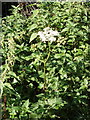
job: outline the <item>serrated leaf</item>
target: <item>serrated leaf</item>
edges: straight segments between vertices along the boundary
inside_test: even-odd
[[[83,31],[79,31],[80,32],[76,33],[80,35],[83,36]]]
[[[56,103],[56,99],[55,98],[52,98],[48,99],[48,104],[51,105],[52,105]]]
[[[39,12],[39,10],[34,10],[33,13],[33,17],[37,16],[37,15]]]
[[[60,32],[65,32],[69,30],[69,28],[65,28]]]
[[[27,99],[23,105],[23,107],[27,108],[28,110],[29,104],[29,98],[28,101]]]
[[[30,116],[31,118],[35,118],[36,119],[37,118],[37,114],[33,113],[31,113]]]
[[[54,56],[56,59],[60,58],[60,54],[55,54],[55,56]]]
[[[71,55],[66,53],[66,57],[70,59],[72,59],[72,56]]]
[[[13,77],[18,79],[19,80],[20,80],[18,76],[12,71],[11,70],[8,74],[8,75],[13,76]]]
[[[32,33],[31,37],[30,38],[30,42],[34,40],[37,36],[39,34],[35,33]]]
[[[88,26],[82,26],[82,28],[88,31]]]
[[[14,90],[10,83],[4,83],[4,86],[8,87],[9,89]]]
[[[13,82],[14,84],[18,82],[15,78],[14,78]]]
[[[30,56],[23,57],[24,60],[29,61],[31,58],[31,56]]]
[[[21,49],[22,48],[24,47],[24,43],[23,43],[20,45],[16,44],[16,47]]]
[[[37,28],[37,24],[34,24],[29,27],[29,31],[31,31],[36,28]]]
[[[11,70],[8,74],[13,76],[16,77],[16,74],[12,71]]]
[[[45,86],[44,85],[43,83],[39,83],[39,84],[38,88],[41,89]]]

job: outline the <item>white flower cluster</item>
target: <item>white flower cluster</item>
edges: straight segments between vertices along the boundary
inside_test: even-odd
[[[51,28],[47,27],[45,28],[44,29],[44,33],[43,31],[39,31],[38,34],[40,37],[40,38],[43,42],[50,41],[51,42],[56,41],[56,36],[59,36],[59,32],[57,31],[53,31]]]

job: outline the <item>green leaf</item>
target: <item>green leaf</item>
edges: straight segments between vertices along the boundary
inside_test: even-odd
[[[44,94],[42,93],[37,95],[36,96],[40,98],[44,96]]]
[[[30,99],[26,100],[22,107],[25,107],[27,110],[29,106],[29,100]]]
[[[44,85],[43,83],[39,83],[39,84],[38,88],[41,89],[45,86]]]
[[[36,17],[38,15],[39,11],[40,10],[34,10],[33,13],[33,17]]]
[[[88,30],[88,26],[82,26],[82,28],[86,30],[87,32]]]
[[[14,77],[13,84],[18,83],[18,82]]]
[[[16,77],[16,74],[14,72],[10,71],[8,74],[12,76]]]
[[[80,31],[76,34],[80,34],[78,35],[83,36],[84,32],[83,34],[83,31]]]
[[[55,98],[52,98],[48,99],[48,104],[52,106],[54,103],[55,105],[56,99]]]
[[[31,31],[36,28],[37,28],[37,24],[34,24],[29,27],[29,31]]]
[[[19,80],[20,80],[18,76],[12,71],[11,70],[8,74],[8,75],[13,76],[13,77],[18,79]]]
[[[72,56],[71,55],[66,53],[66,57],[72,60]]]
[[[60,32],[65,32],[69,30],[69,28],[65,28]]]
[[[22,49],[24,47],[24,43],[23,43],[20,45],[16,44],[16,47]]]
[[[60,58],[60,54],[55,54],[55,56],[54,56],[56,59]]]
[[[31,58],[31,56],[28,56],[24,57],[20,57],[24,60],[29,61]]]
[[[4,86],[8,87],[9,89],[14,90],[10,83],[4,83]]]
[[[35,33],[32,33],[31,37],[30,38],[30,42],[34,40],[37,36],[39,34]]]
[[[31,113],[30,116],[30,118],[34,118],[37,119],[37,114],[33,113]]]

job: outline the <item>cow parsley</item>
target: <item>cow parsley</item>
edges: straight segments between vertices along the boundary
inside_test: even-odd
[[[44,31],[39,31],[38,34],[39,35],[41,40],[42,40],[42,42],[50,41],[51,42],[56,41],[56,36],[59,36],[59,32],[57,31],[53,31],[51,28],[47,27],[42,30]]]

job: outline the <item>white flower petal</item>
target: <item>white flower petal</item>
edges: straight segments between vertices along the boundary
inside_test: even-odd
[[[51,33],[55,36],[58,36],[60,34],[56,31],[54,31]]]
[[[51,30],[49,29],[51,28],[47,27],[43,29],[45,30],[43,31],[46,31]]]
[[[44,32],[39,31],[38,34],[39,35],[40,35]]]
[[[42,42],[50,41],[51,42],[56,41],[56,40],[55,36],[59,36],[59,32],[57,31],[53,31],[51,28],[47,27],[45,29],[44,27],[44,32],[40,31],[38,32],[38,36],[39,34],[41,41],[42,39]]]
[[[57,40],[56,39],[55,37],[51,37],[49,40],[50,41],[52,42]]]

